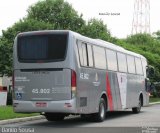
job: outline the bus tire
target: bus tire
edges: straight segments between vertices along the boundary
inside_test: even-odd
[[[64,114],[54,113],[47,113],[44,115],[47,120],[50,121],[62,121],[64,119],[65,115]]]
[[[106,116],[106,103],[104,99],[102,98],[101,97],[99,105],[99,109],[98,113],[94,114],[94,120],[97,122],[101,122],[105,120]]]
[[[132,108],[132,112],[136,114],[139,113],[140,113],[142,105],[142,98],[140,96],[139,99],[138,107],[136,107]]]

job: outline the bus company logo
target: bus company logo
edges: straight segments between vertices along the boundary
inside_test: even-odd
[[[88,81],[89,77],[89,74],[85,73],[80,73],[80,78],[83,79],[87,79]]]
[[[98,80],[98,74],[96,72],[95,79],[96,83]]]

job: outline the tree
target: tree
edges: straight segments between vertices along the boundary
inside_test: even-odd
[[[158,31],[153,33],[154,36],[155,34],[156,39],[160,40],[160,30]]]
[[[136,46],[144,51],[149,51],[153,53],[155,53],[159,55],[160,55],[160,41],[159,41],[152,36],[148,34],[138,34],[130,36],[125,39],[125,42],[131,45],[136,45]]]
[[[82,14],[79,16],[78,14],[72,7],[68,2],[64,2],[64,0],[43,0],[45,1],[40,1],[34,5],[30,6],[28,10],[28,17],[26,18],[33,19],[34,19],[38,21],[50,23],[55,25],[54,28],[57,29],[66,29],[75,31],[79,31],[79,30],[85,23],[85,22],[82,18]]]
[[[84,26],[80,32],[80,33],[84,35],[92,38],[106,40],[106,41],[110,41],[111,39],[111,35],[107,28],[107,25],[104,24],[102,20],[94,19],[92,19],[88,21],[87,25]]]
[[[4,75],[5,74],[10,76],[12,73],[12,49],[14,41],[14,39],[19,32],[31,31],[38,30],[54,29],[54,25],[48,23],[42,22],[36,21],[38,20],[28,19],[23,19],[25,20],[21,20],[13,25],[13,26],[9,28],[5,31],[2,31],[2,38],[0,40],[0,75]]]
[[[150,34],[144,34],[140,33],[138,34],[132,35],[127,37],[126,42],[132,44],[141,45],[145,45],[143,44],[147,45],[153,43],[154,39]]]
[[[39,21],[32,19],[24,19],[22,20],[18,20],[20,21],[16,23],[11,27],[6,30],[7,31],[2,31],[3,34],[2,39],[2,40],[4,39],[8,41],[8,43],[13,43],[14,39],[18,33],[22,32],[26,32],[38,30],[41,30],[54,29],[54,25],[52,24],[47,23]]]

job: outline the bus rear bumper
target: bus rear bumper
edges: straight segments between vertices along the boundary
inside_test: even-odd
[[[77,113],[76,106],[76,99],[72,99],[72,100],[54,101],[27,101],[13,100],[13,107],[15,112],[21,112],[25,113],[26,111],[26,113],[39,112],[39,113],[44,112],[51,112],[55,113],[53,112],[60,113],[75,113],[75,114]]]

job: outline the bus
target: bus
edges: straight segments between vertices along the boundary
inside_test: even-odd
[[[13,107],[15,112],[23,112],[25,113],[38,112],[44,115],[48,121],[58,121],[62,120],[67,116],[71,114],[80,115],[83,117],[90,117],[96,121],[101,122],[105,120],[106,112],[113,111],[118,111],[130,109],[135,113],[139,113],[142,106],[145,106],[149,104],[149,94],[147,90],[146,83],[147,74],[146,76],[147,61],[145,57],[139,54],[127,50],[119,46],[102,40],[89,38],[69,30],[46,30],[42,31],[36,31],[19,33],[15,39],[13,47]]]

